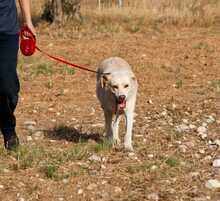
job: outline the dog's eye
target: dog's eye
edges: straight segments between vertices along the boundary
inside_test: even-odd
[[[117,85],[113,85],[112,88],[114,89],[118,89],[118,86]]]
[[[127,84],[123,86],[125,87],[123,88],[128,88],[129,85]]]

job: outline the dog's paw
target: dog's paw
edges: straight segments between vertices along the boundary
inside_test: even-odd
[[[133,146],[130,144],[126,144],[124,145],[125,151],[130,152],[134,152]]]

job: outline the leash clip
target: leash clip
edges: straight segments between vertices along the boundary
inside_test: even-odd
[[[36,47],[36,38],[34,34],[32,32],[28,27],[29,26],[23,26],[21,29],[19,36],[20,34],[20,49],[23,55],[26,56],[30,56],[34,54]]]

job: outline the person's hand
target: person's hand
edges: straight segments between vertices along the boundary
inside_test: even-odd
[[[36,31],[32,23],[33,22],[27,22],[26,24],[28,27],[32,32],[36,37]]]

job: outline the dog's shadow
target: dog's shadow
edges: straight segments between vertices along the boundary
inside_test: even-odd
[[[68,127],[64,125],[60,125],[58,126],[53,128],[53,129],[45,131],[48,138],[55,140],[64,140],[76,143],[84,142],[88,142],[88,140],[92,140],[96,142],[97,143],[103,143],[103,139],[99,133],[92,133],[82,132],[81,129],[77,129],[73,127]]]

